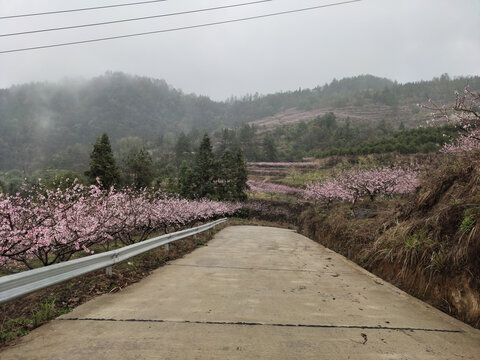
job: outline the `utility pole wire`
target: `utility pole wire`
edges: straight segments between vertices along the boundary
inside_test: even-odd
[[[271,17],[288,14],[308,11],[323,8],[349,4],[362,1],[363,0],[349,0],[351,1],[346,1],[304,8],[285,11],[261,15],[242,18],[216,22],[180,27],[168,29],[145,32],[130,34],[108,37],[84,40],[53,44],[47,45],[13,49],[0,51],[0,54],[2,54],[50,48],[68,46],[111,40],[141,36],[161,33],[165,33],[191,29],[194,29],[231,23],[242,22],[251,20]]]
[[[28,17],[47,15],[57,14],[64,13],[77,12],[95,10],[111,8],[120,7],[139,5],[169,1],[167,0],[150,0],[148,1],[144,1],[128,3],[102,6],[73,9],[53,11],[36,13],[25,14],[13,15],[4,16],[0,16],[0,20],[13,18]]]
[[[69,26],[43,29],[11,33],[4,34],[0,34],[0,37],[5,37],[22,35],[38,33],[55,31],[72,29],[81,28],[104,25],[136,21],[157,18],[168,17],[189,14],[195,13],[206,12],[216,10],[246,6],[275,1],[273,0],[259,0],[246,3],[234,4],[230,5],[199,9],[179,12],[147,16],[143,17],[123,19],[104,22],[85,24]]]

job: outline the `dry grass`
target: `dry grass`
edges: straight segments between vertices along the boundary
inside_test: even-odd
[[[476,327],[480,327],[480,156],[456,159],[445,159],[442,165],[434,168],[423,177],[419,191],[408,199],[396,199],[379,201],[373,204],[365,202],[358,204],[357,212],[357,217],[353,216],[347,204],[336,204],[330,211],[321,208],[311,209],[302,214],[300,228],[303,233],[355,261],[366,268],[410,293]],[[358,219],[359,210],[367,215]]]

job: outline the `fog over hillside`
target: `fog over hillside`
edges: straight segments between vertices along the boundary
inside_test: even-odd
[[[479,77],[450,79],[447,74],[428,82],[400,84],[387,79],[366,75],[338,80],[312,89],[304,89],[261,96],[256,94],[221,102],[214,101],[204,96],[186,94],[161,80],[109,72],[102,76],[87,80],[67,80],[57,83],[31,83],[0,90],[0,170],[19,169],[28,172],[40,168],[62,168],[80,170],[85,167],[91,145],[100,134],[107,132],[115,145],[139,142],[152,149],[173,144],[175,137],[182,132],[193,132],[192,136],[198,139],[204,131],[211,132],[225,128],[235,128],[248,123],[256,124],[259,131],[269,128],[263,119],[280,115],[284,112],[293,111],[302,115],[304,121],[327,112],[336,112],[340,119],[350,117],[354,126],[385,121],[396,128],[401,121],[409,128],[424,124],[427,114],[420,113],[416,105],[432,98],[440,102],[453,101],[453,90],[462,89],[467,83],[474,88],[480,88]]]
[[[107,41],[5,54],[0,55],[0,68],[7,69],[0,78],[0,88],[32,81],[57,81],[65,77],[82,77],[88,79],[110,70],[163,79],[188,93],[204,94],[215,100],[257,92],[264,94],[301,88],[310,88],[339,79],[368,73],[404,82],[427,80],[446,72],[453,76],[479,74],[478,25],[480,21],[480,3],[476,0],[451,1],[445,0],[365,0],[336,6],[322,7],[313,10],[214,26]],[[246,6],[98,26],[4,37],[0,37],[0,51],[54,44],[206,24],[332,4],[341,1],[297,0],[273,0],[260,2]],[[91,11],[63,13],[43,16],[3,19],[0,23],[0,34],[111,21],[182,12],[245,3],[250,1],[200,0],[163,1],[161,2]],[[1,16],[12,15],[133,2],[106,0],[84,0],[75,3],[58,0],[0,0]]]

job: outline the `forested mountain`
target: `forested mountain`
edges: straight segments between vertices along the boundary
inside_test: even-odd
[[[96,137],[106,131],[115,142],[125,137],[138,137],[145,141],[158,141],[164,136],[177,134],[182,130],[195,126],[208,130],[217,128],[224,104],[216,103],[205,97],[183,94],[167,85],[165,81],[130,76],[118,73],[110,73],[89,81],[65,81],[59,84],[38,83],[18,86],[0,91],[0,169],[17,168],[36,168],[40,164],[57,166],[75,166],[76,157],[90,148]]]
[[[300,111],[309,111],[325,107],[336,114],[342,124],[341,116],[334,109],[349,107],[360,112],[368,106],[377,104],[385,110],[382,114],[382,120],[389,126],[399,119],[392,116],[398,109],[411,108],[412,122],[406,122],[407,127],[415,127],[416,102],[424,103],[429,97],[441,103],[453,100],[453,91],[464,87],[468,82],[473,89],[480,89],[480,77],[450,79],[448,75],[429,81],[405,84],[398,84],[390,80],[365,75],[333,81],[329,84],[311,89],[305,89],[268,95],[248,95],[240,99],[231,98],[223,102],[215,102],[204,96],[186,94],[168,85],[165,81],[116,73],[108,73],[90,80],[65,80],[59,83],[35,83],[15,86],[0,91],[0,170],[19,169],[26,175],[36,169],[47,168],[82,170],[86,168],[92,145],[96,138],[104,132],[108,133],[117,155],[133,144],[141,143],[151,150],[173,149],[175,138],[183,131],[198,141],[203,133],[228,128],[233,129],[241,127],[248,123],[293,109]],[[357,128],[356,119],[352,117],[350,127]],[[368,122],[370,117],[366,111],[362,121]]]

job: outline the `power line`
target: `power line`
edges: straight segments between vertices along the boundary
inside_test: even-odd
[[[272,13],[261,15],[242,18],[216,22],[207,23],[195,25],[167,29],[145,32],[100,38],[76,41],[46,45],[0,51],[1,54],[26,51],[75,45],[97,42],[111,40],[134,37],[163,33],[173,32],[177,31],[200,28],[219,25],[246,21],[288,14],[308,11],[323,8],[348,4],[363,1],[361,0],[350,0],[341,2],[333,3],[311,7],[304,8]]]
[[[246,6],[263,3],[274,1],[275,0],[260,0],[251,2],[208,8],[171,13],[134,18],[131,18],[118,20],[88,24],[76,25],[63,27],[51,28],[35,30],[4,34],[0,34],[0,37],[4,37],[22,35],[37,33],[56,31],[97,26],[136,21],[157,18],[168,17],[188,14],[204,12],[223,9],[239,7]]]
[[[82,8],[53,11],[36,13],[1,16],[0,20],[12,18],[27,17],[46,15],[58,14],[62,13],[77,12],[95,10],[111,8],[120,7],[139,5],[169,1],[167,0],[150,0],[148,1],[144,1],[128,3],[111,5]]]

